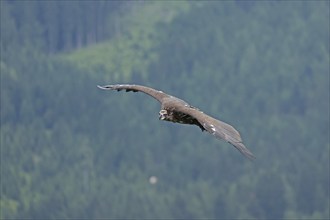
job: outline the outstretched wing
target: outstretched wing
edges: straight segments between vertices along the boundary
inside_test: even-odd
[[[245,146],[242,142],[241,136],[240,135],[238,131],[230,125],[226,123],[211,117],[197,109],[181,106],[180,111],[193,117],[204,127],[206,131],[207,131],[213,135],[218,139],[222,139],[226,141],[232,145],[238,150],[245,156],[250,159],[255,159],[255,157]]]
[[[108,90],[118,90],[116,91],[126,90],[126,92],[131,92],[129,91],[138,92],[142,92],[154,98],[160,102],[161,104],[162,102],[162,100],[167,97],[171,97],[169,95],[164,93],[161,91],[156,90],[149,87],[142,86],[138,85],[124,84],[117,84],[115,85],[97,86],[98,88]]]
[[[116,85],[97,86],[98,88],[108,90],[118,90],[116,91],[126,90],[126,92],[132,91],[135,92],[142,92],[154,98],[159,101],[162,105],[162,107],[166,106],[171,109],[189,115],[197,120],[204,129],[219,139],[222,139],[230,143],[244,155],[250,159],[254,159],[256,157],[243,145],[239,132],[230,125],[218,120],[211,117],[205,114],[197,109],[192,107],[182,100],[169,95],[160,91],[147,87],[138,85],[122,84],[118,84]]]

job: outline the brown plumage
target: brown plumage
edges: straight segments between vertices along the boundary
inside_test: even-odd
[[[156,90],[149,87],[142,86],[138,85],[122,84],[116,85],[97,86],[98,88],[108,90],[115,90],[119,91],[123,90],[136,92],[142,92],[158,100],[161,104],[161,109],[159,113],[159,119],[169,121],[176,123],[188,124],[197,125],[203,131],[205,130],[213,135],[218,139],[222,139],[233,145],[237,149],[245,156],[250,159],[254,159],[256,157],[243,145],[241,137],[238,131],[234,129],[231,125],[216,119],[204,113],[198,109],[190,105],[184,101],[180,99],[167,94],[161,91]]]

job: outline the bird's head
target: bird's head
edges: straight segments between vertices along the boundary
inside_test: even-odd
[[[168,115],[167,110],[163,109],[159,112],[159,120],[166,120],[166,119]]]

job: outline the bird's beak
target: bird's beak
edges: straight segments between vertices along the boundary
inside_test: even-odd
[[[166,119],[167,111],[163,109],[163,111],[162,109],[159,113],[159,120],[165,120]]]
[[[159,120],[164,120],[165,118],[165,114],[167,114],[162,111],[160,111],[159,114]]]

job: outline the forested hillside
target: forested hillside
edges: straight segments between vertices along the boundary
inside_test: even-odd
[[[330,58],[329,1],[140,1],[9,1],[1,0],[1,63],[1,184],[0,213],[1,219],[71,219],[126,219],[131,218],[148,219],[206,219],[329,219],[329,150],[329,62]],[[246,145],[257,158],[253,161],[246,160],[231,144],[216,139],[197,127],[158,121],[159,103],[147,96],[139,93],[111,92],[99,90],[97,84],[131,83],[147,85],[179,97],[214,117],[229,123],[239,130]],[[148,180],[153,176],[157,178],[157,183]]]

